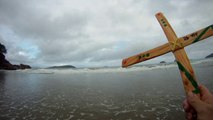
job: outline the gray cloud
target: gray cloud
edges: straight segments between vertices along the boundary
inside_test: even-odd
[[[71,64],[79,66],[95,66],[120,65],[122,58],[142,52],[167,42],[163,32],[159,24],[154,16],[157,12],[162,11],[171,23],[178,36],[182,36],[201,28],[210,25],[213,17],[212,13],[213,9],[211,6],[213,3],[211,0],[205,0],[201,2],[197,0],[190,0],[186,1],[182,0],[168,1],[152,1],[130,0],[123,1],[119,0],[110,0],[106,1],[94,0],[88,1],[80,0],[76,1],[72,0],[68,1],[60,0],[40,0],[21,0],[23,1],[15,0],[11,1],[5,0],[0,0],[0,32],[1,40],[9,50],[7,56],[10,61],[17,63],[28,63],[37,66],[44,66],[62,64]],[[205,42],[186,49],[190,57],[195,58],[200,58],[212,52],[210,38]],[[159,59],[173,59],[173,55],[169,54]],[[202,50],[203,54],[200,54]]]

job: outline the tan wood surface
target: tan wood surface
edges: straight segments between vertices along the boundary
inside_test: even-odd
[[[211,25],[207,27],[199,30],[195,32],[189,34],[179,38],[180,42],[182,42],[184,47],[188,46],[189,45],[200,41],[205,39],[206,38],[213,36],[213,25]]]
[[[171,51],[170,48],[169,44],[167,43],[151,50],[144,52],[138,54],[131,57],[127,58],[122,61],[122,67],[127,67],[140,62],[145,61],[158,56],[165,54]]]
[[[171,26],[167,20],[162,13],[158,13],[157,15],[156,13],[156,17],[160,24],[168,40],[169,41],[171,50],[173,50],[174,56],[175,54],[176,61],[177,61],[180,72],[182,79],[185,90],[186,93],[191,92],[195,92],[193,93],[199,94],[199,90],[196,79],[194,72],[189,60],[185,51],[184,48],[181,47],[182,46],[180,42],[176,44],[180,44],[180,49],[179,50],[175,50],[174,47],[175,47],[174,44],[170,44],[173,42],[178,40],[178,38],[175,33]]]

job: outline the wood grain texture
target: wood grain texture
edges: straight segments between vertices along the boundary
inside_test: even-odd
[[[179,68],[183,83],[185,90],[186,93],[191,92],[195,92],[193,93],[199,94],[199,91],[194,72],[189,60],[185,51],[184,48],[181,48],[178,50],[173,51],[174,54]],[[160,24],[169,42],[172,42],[178,39],[174,31],[169,23],[162,13],[158,13],[157,15],[156,13],[156,17]],[[170,43],[170,47],[172,48],[173,47]]]

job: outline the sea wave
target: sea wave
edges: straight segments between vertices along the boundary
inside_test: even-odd
[[[125,72],[143,71],[159,69],[163,69],[177,67],[177,64],[173,62],[174,63],[166,63],[146,65],[134,66],[126,68],[118,67],[112,67],[94,68],[88,68],[70,69],[37,69],[21,70],[18,71],[28,73],[35,74],[58,74],[56,73],[65,74],[70,74],[87,73],[108,73]],[[213,59],[203,59],[205,60],[201,60],[191,61],[192,65],[213,65]]]
[[[31,69],[27,70],[20,70],[20,72],[22,72],[34,74],[55,74],[59,73],[64,74],[69,74],[74,73],[72,74],[85,73],[111,73],[122,72],[126,72],[143,71],[148,70],[161,69],[165,68],[178,67],[174,64],[162,64],[160,65],[155,65],[139,66],[135,66],[127,68],[117,67],[98,68],[88,68],[72,69],[35,69],[29,70]]]

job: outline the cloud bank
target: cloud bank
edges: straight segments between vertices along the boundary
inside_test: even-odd
[[[151,0],[147,1],[135,0],[109,0],[105,1],[99,0],[77,0],[23,0],[22,1],[16,0],[11,1],[7,0],[0,0],[0,42],[4,44],[8,48],[7,58],[14,63],[25,63],[30,64],[33,66],[44,66],[70,64],[79,67],[104,66],[119,66],[123,58],[151,49],[167,42],[166,38],[161,28],[154,15],[159,11],[163,12],[176,32],[178,36],[182,36],[212,24],[213,15],[212,0],[205,0],[201,2],[198,0],[190,0],[186,1],[182,0],[166,1],[167,0],[157,1]],[[202,58],[209,54],[213,51],[212,45],[213,43],[212,38],[209,39],[186,48],[189,57],[194,59],[198,58]],[[169,61],[173,61],[174,59],[171,53],[147,62],[158,62],[162,60]]]

